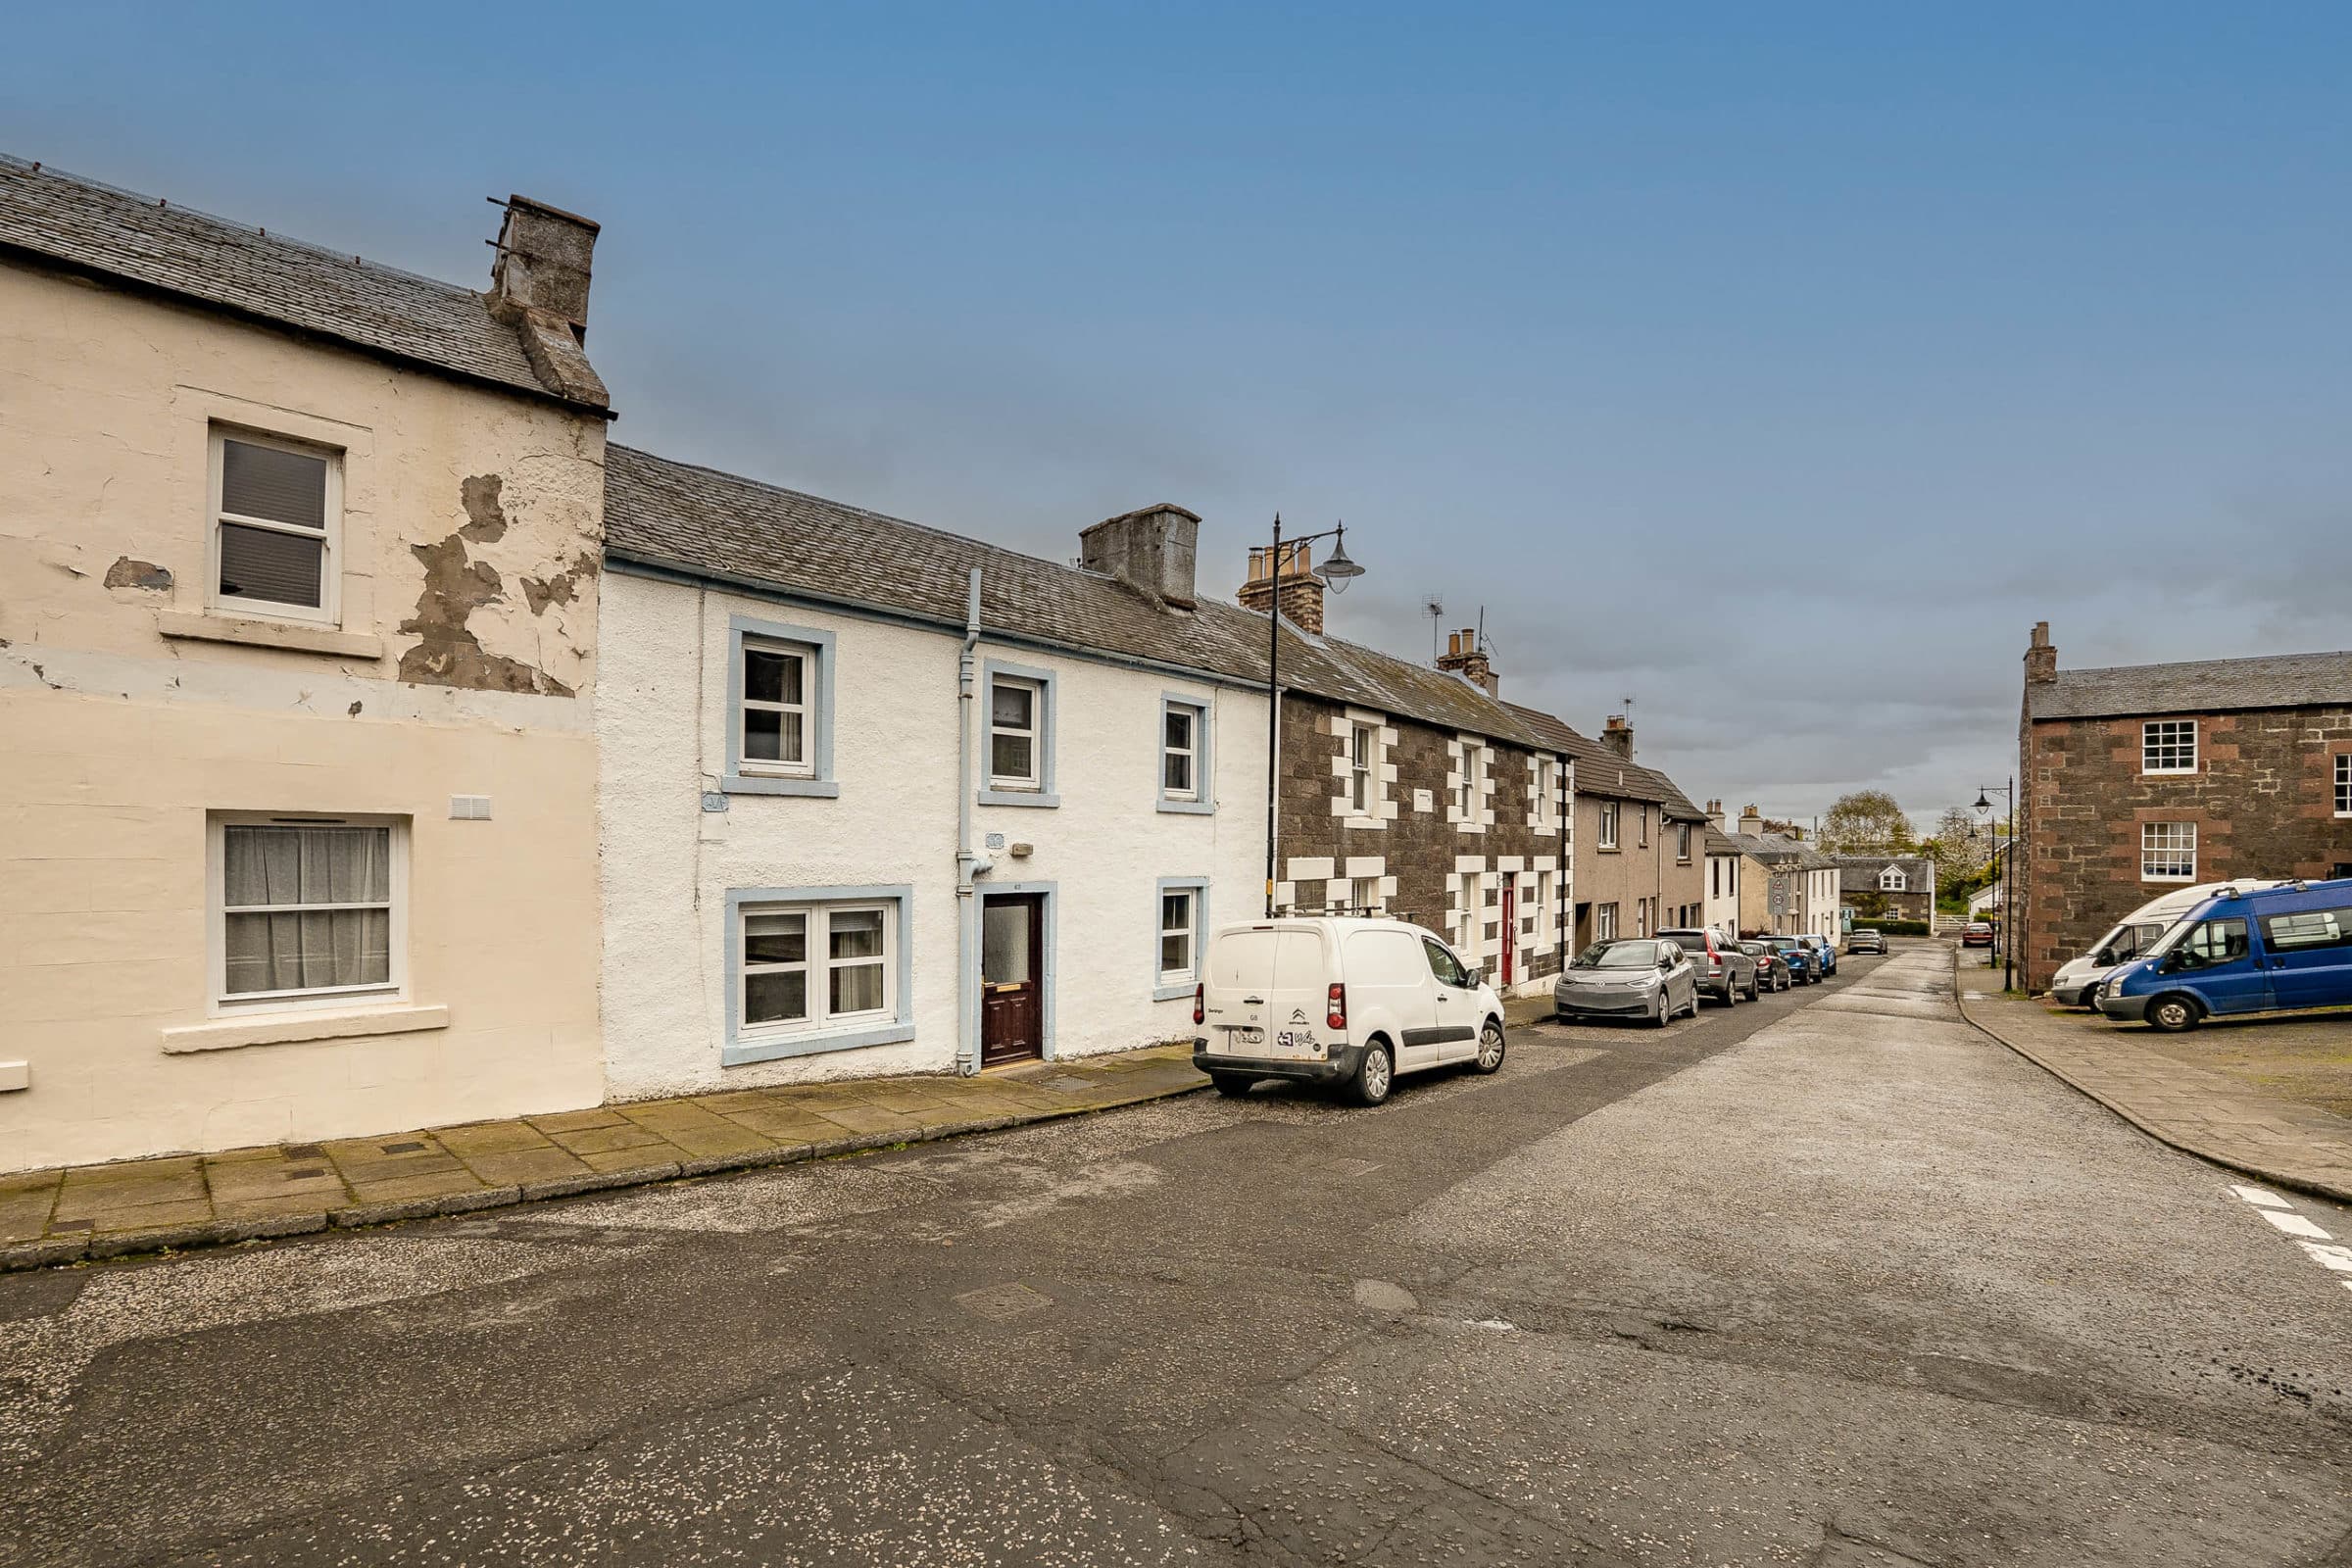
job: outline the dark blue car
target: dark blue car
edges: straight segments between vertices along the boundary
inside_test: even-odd
[[[1795,937],[1773,936],[1761,939],[1786,962],[1792,982],[1798,984],[1816,983],[1825,978],[1818,953]]]

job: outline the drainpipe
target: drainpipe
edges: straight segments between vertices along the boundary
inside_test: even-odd
[[[980,634],[981,572],[976,566],[969,571],[965,630],[957,667],[958,696],[956,900],[958,955],[956,976],[958,1023],[958,1071],[967,1076],[979,1070],[980,1046],[976,988],[972,982],[977,949],[977,914],[976,876],[988,867],[975,853],[972,841],[974,797],[971,768],[971,747],[975,694],[975,650]]]

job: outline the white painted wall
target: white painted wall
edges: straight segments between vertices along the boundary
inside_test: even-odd
[[[606,577],[599,709],[608,1092],[617,1100],[833,1078],[957,1070],[959,987],[956,882],[957,636],[614,571]],[[1256,695],[982,639],[976,656],[1055,672],[1055,808],[975,806],[973,832],[1034,847],[1025,859],[997,852],[990,883],[1054,883],[1052,1054],[1070,1057],[1192,1035],[1190,998],[1154,1002],[1158,878],[1207,876],[1209,924],[1256,911],[1262,877],[1266,707]],[[911,886],[911,1041],[724,1067],[728,889],[903,885]],[[700,808],[725,767],[730,617],[738,615],[831,632],[835,638],[835,799],[733,794],[723,813]],[[1156,808],[1160,700],[1168,692],[1194,693],[1210,706],[1214,814],[1171,813]],[[975,784],[984,760],[985,689],[974,704]]]
[[[1703,903],[1704,922],[1709,928],[1730,936],[1737,936],[1740,926],[1740,896],[1739,879],[1746,858],[1737,853],[1707,856],[1707,890]]]

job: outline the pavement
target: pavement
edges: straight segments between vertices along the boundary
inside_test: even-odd
[[[2318,1106],[2263,1094],[2238,1077],[2181,1060],[2158,1048],[2149,1031],[2002,994],[1997,972],[1963,953],[1954,971],[1963,1012],[1971,1023],[2150,1135],[2203,1158],[2285,1188],[2352,1203],[2352,1122]],[[2338,1016],[2315,1021],[2289,1018],[2249,1019],[2235,1028],[2348,1030],[2352,1019]]]
[[[2352,1562],[2352,1210],[2257,1187],[2149,1139],[1961,1020],[1944,949],[1901,944],[1836,982],[1649,1029],[1518,1027],[1499,1074],[1417,1074],[1375,1110],[1270,1084],[1240,1100],[1193,1095],[982,1136],[327,1236],[0,1277],[0,1564],[774,1563],[805,1564],[1812,1564],[1838,1568],[2245,1568]]]
[[[1070,1060],[1033,1062],[968,1077],[933,1076],[845,1081],[714,1093],[378,1136],[0,1175],[0,1271],[464,1213],[589,1192],[823,1157],[999,1129],[1204,1089],[1186,1043]]]

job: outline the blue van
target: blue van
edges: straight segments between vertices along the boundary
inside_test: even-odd
[[[2292,883],[2246,893],[2226,887],[2185,914],[2141,956],[2110,974],[2097,997],[2097,1009],[2110,1018],[2141,1020],[2159,1031],[2178,1032],[2195,1027],[2204,1017],[2352,1004],[2352,879]]]

